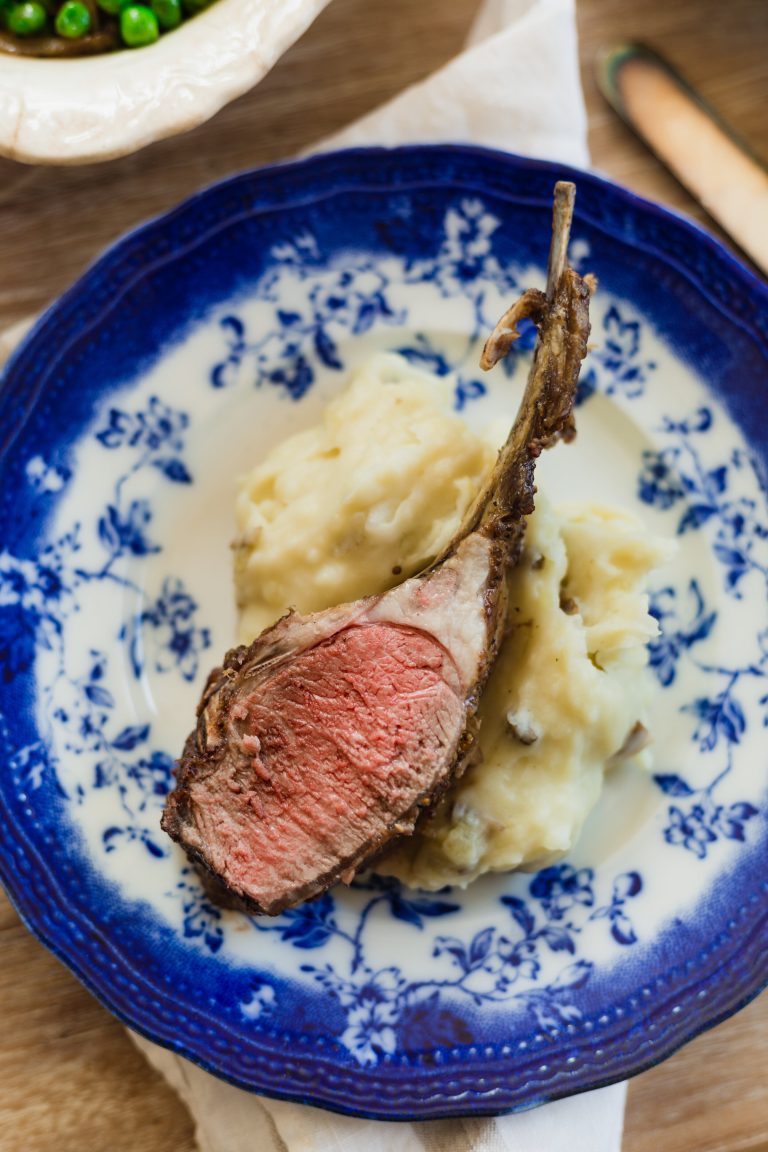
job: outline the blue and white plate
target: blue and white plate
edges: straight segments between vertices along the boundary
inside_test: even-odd
[[[3,880],[26,923],[121,1020],[242,1087],[370,1117],[425,1118],[523,1108],[635,1074],[744,1004],[765,983],[768,946],[766,788],[768,757],[768,420],[768,291],[697,228],[592,176],[468,147],[345,152],[245,175],[216,186],[119,242],[44,316],[7,368],[0,397],[0,663],[0,863]],[[535,875],[501,875],[430,897],[378,879],[335,890],[273,920],[223,912],[209,902],[184,856],[159,830],[160,809],[207,670],[235,637],[229,546],[235,482],[278,438],[312,423],[355,365],[374,350],[393,349],[455,383],[455,408],[478,427],[516,407],[531,342],[487,379],[476,370],[479,342],[517,292],[543,282],[554,180],[564,175],[579,185],[571,259],[600,280],[593,311],[594,350],[582,377],[576,444],[547,454],[537,478],[553,497],[595,497],[638,509],[652,531],[679,540],[679,556],[657,582],[652,601],[663,631],[651,654],[660,690],[654,717],[655,774],[618,769],[570,858]]]

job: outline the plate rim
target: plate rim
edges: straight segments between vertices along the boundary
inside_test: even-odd
[[[507,1072],[507,1084],[484,1094],[465,1087],[453,1097],[438,1092],[416,1112],[406,1112],[380,1100],[371,1108],[350,1106],[303,1090],[285,1091],[277,1085],[256,1085],[224,1070],[179,1039],[158,1033],[158,1026],[129,1016],[98,982],[98,964],[91,973],[78,945],[59,940],[40,922],[46,918],[16,887],[10,866],[12,852],[0,852],[0,877],[12,903],[25,925],[112,1013],[140,1034],[173,1050],[239,1087],[362,1117],[407,1120],[471,1115],[498,1115],[610,1084],[638,1073],[660,1062],[694,1037],[739,1010],[768,985],[768,972],[761,972],[757,962],[768,941],[768,911],[750,934],[751,950],[738,943],[733,952],[746,952],[749,963],[738,963],[744,957],[728,955],[727,972],[744,971],[733,990],[707,999],[707,1009],[684,1028],[671,1029],[667,1037],[650,1046],[647,1059],[639,1060],[634,1052],[619,1054],[611,1072],[580,1075],[583,1063],[567,1070],[567,1076],[578,1081],[532,1091],[527,1080],[521,1087],[509,1082],[514,1070]],[[680,230],[696,246],[702,245],[714,262],[739,282],[747,297],[763,298],[763,313],[756,309],[757,330],[728,311],[729,319],[740,326],[768,352],[768,288],[716,239],[687,219],[605,179],[561,164],[523,158],[489,149],[463,145],[418,145],[398,148],[353,148],[251,170],[212,184],[170,210],[133,229],[113,244],[46,310],[8,360],[0,380],[0,404],[7,408],[22,393],[25,358],[31,356],[47,331],[88,288],[89,279],[122,262],[134,243],[146,238],[147,233],[194,211],[206,197],[242,182],[263,181],[264,188],[293,174],[319,171],[326,184],[316,196],[290,200],[278,195],[274,203],[258,207],[255,212],[276,212],[301,202],[313,203],[356,188],[393,187],[392,182],[355,181],[354,162],[370,163],[369,171],[375,171],[378,160],[400,154],[427,153],[470,159],[479,155],[515,171],[535,170],[555,178],[564,176],[608,192],[632,212],[650,213]],[[649,252],[689,281],[715,307],[725,312],[724,302],[710,295],[688,268],[660,250],[619,234],[620,240]],[[45,374],[22,410],[22,419],[0,443],[0,466],[45,390]],[[474,1081],[499,1075],[498,1056],[492,1062],[472,1064],[469,1074]],[[349,1076],[363,1087],[385,1075],[386,1064],[375,1070],[349,1069]],[[439,182],[430,172],[420,181],[413,181],[406,187],[433,186]],[[722,982],[723,965],[719,963],[704,985]],[[595,228],[609,232],[605,224],[584,213]],[[508,199],[516,203],[525,202],[525,197],[510,192]],[[69,346],[66,342],[52,359],[65,355]],[[333,184],[334,165],[340,166],[338,183]],[[352,161],[352,171],[344,175],[344,163]],[[197,242],[204,243],[211,230],[205,230]],[[178,249],[164,258],[171,261],[179,255]],[[0,824],[8,824],[0,805]],[[100,322],[98,313],[86,326]],[[375,1088],[364,1094],[375,1100]],[[71,338],[80,339],[85,328]],[[539,206],[539,198],[528,201]]]

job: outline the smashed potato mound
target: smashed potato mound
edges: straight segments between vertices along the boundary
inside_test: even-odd
[[[649,765],[650,750],[644,746],[654,684],[647,668],[647,643],[658,633],[643,591],[650,571],[666,559],[667,547],[650,537],[636,517],[604,507],[572,506],[555,511],[540,495],[526,532],[526,547],[520,563],[510,574],[509,631],[487,685],[479,708],[481,761],[459,779],[415,837],[405,840],[377,868],[412,885],[433,890],[448,884],[463,886],[485,872],[539,866],[569,850],[600,795],[605,771],[623,757]]]
[[[236,502],[235,580],[242,642],[248,642],[292,606],[305,613],[384,591],[424,567],[445,545],[496,458],[496,448],[477,436],[451,410],[454,389],[448,381],[417,371],[399,355],[380,354],[370,359],[354,376],[346,389],[327,405],[319,425],[283,440],[243,481]]]
[[[480,703],[479,760],[457,781],[415,835],[403,840],[377,864],[377,870],[424,889],[466,884],[485,872],[537,866],[568,851],[599,797],[605,771],[622,758],[648,765],[647,724],[653,686],[647,666],[647,644],[657,633],[645,590],[650,572],[668,559],[671,545],[651,537],[633,515],[603,506],[573,505],[554,510],[540,494],[526,532],[524,555],[509,577],[508,633]],[[379,353],[356,373],[347,388],[327,406],[319,425],[283,440],[243,481],[236,502],[235,577],[242,643],[247,643],[291,607],[305,613],[383,591],[425,567],[449,541],[496,458],[498,445],[472,432],[452,410],[451,382],[419,372],[400,356]]]

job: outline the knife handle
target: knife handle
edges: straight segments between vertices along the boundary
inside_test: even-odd
[[[626,122],[764,273],[768,277],[768,170],[696,91],[658,54],[644,46],[631,44],[608,50],[598,60],[598,82],[604,96]]]

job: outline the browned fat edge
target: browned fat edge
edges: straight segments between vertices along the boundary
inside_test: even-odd
[[[549,253],[546,293],[530,288],[502,317],[484,345],[480,366],[487,371],[506,355],[518,337],[518,322],[527,317],[537,325],[538,337],[529,376],[517,416],[494,469],[449,545],[434,563],[433,568],[453,553],[467,534],[478,530],[503,544],[505,565],[515,564],[522,548],[526,518],[534,509],[534,467],[540,452],[560,439],[571,440],[576,433],[572,415],[581,363],[586,354],[590,329],[589,300],[593,285],[566,265],[576,188],[571,182],[557,182],[554,196],[552,236]]]

